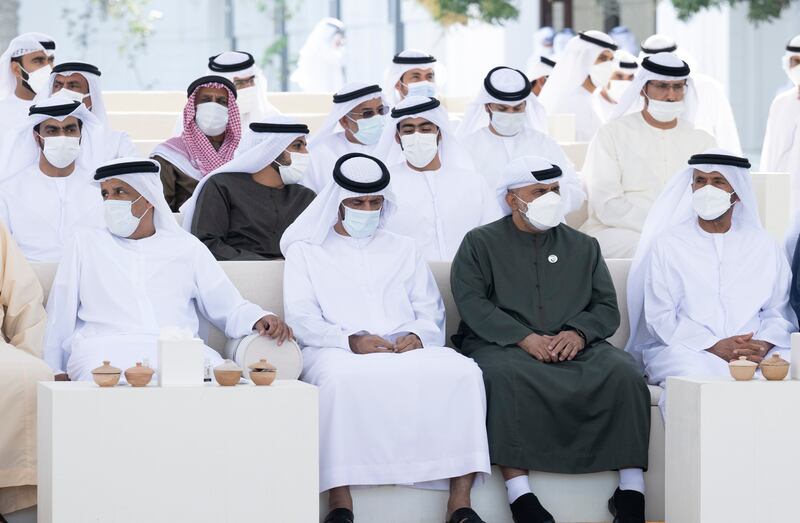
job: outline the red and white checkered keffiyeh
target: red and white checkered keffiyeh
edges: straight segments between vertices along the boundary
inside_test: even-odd
[[[218,168],[232,159],[241,138],[241,124],[239,111],[234,94],[229,88],[219,83],[212,82],[199,85],[189,97],[183,111],[183,131],[180,136],[169,139],[164,145],[174,149],[180,152],[189,159],[190,163],[200,171],[201,177]],[[198,127],[195,121],[196,108],[195,103],[195,98],[197,90],[202,87],[224,88],[228,93],[228,121],[223,142],[219,150],[215,150],[209,139]]]

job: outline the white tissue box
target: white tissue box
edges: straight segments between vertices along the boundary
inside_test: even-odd
[[[790,377],[790,379],[796,380],[800,380],[800,333],[791,333]]]
[[[173,339],[159,338],[158,343],[159,386],[188,386],[204,384],[204,370],[205,354],[203,341],[197,338],[183,339]]]

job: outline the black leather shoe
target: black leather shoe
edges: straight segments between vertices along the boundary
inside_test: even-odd
[[[463,507],[454,511],[447,523],[485,523],[476,512],[472,509],[468,507]]]
[[[608,510],[614,517],[613,523],[645,523],[645,498],[643,494],[637,491],[629,490],[621,490],[617,488],[614,494],[608,501]]]
[[[553,516],[543,507],[536,496],[532,493],[527,493],[521,496],[510,505],[514,523],[555,523]]]
[[[352,511],[348,509],[344,508],[338,508],[329,512],[325,518],[324,523],[354,523],[354,515]]]

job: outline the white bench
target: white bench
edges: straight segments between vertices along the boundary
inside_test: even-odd
[[[564,142],[565,143],[574,142],[576,138],[576,122],[575,115],[570,113],[561,113],[550,115],[548,119],[548,135],[558,142]]]
[[[185,91],[104,91],[103,96],[107,111],[120,112],[172,112],[176,113],[182,111],[187,98]],[[270,92],[267,99],[282,113],[329,113],[332,103],[332,94],[322,93]]]
[[[182,110],[186,100],[186,91],[104,91],[103,96],[107,111],[124,112],[178,112]],[[283,114],[304,113],[328,113],[332,106],[332,93],[274,92],[270,92],[266,95],[270,103]],[[466,96],[441,97],[444,106],[452,113],[463,113],[467,105],[472,101],[472,97]]]
[[[267,98],[272,105],[282,113],[286,114],[303,113],[329,113],[333,104],[332,99],[333,93],[311,93],[289,92],[269,92]]]
[[[559,145],[567,157],[573,164],[576,171],[580,173],[583,169],[589,144],[588,142],[560,141]]]
[[[162,91],[158,90],[142,91],[103,91],[103,99],[107,111],[126,111],[130,112],[147,111],[176,112],[181,111],[186,101],[187,97],[185,91]]]
[[[163,140],[153,139],[134,139],[133,143],[139,157],[149,157],[154,148],[158,145],[163,142]]]
[[[560,522],[609,522],[610,517],[605,508],[607,500],[617,486],[617,474],[612,472],[582,475],[570,475],[531,473],[531,479],[537,493]],[[434,521],[443,517],[447,493],[394,486],[353,489],[353,494],[359,519],[373,523],[396,521],[397,514],[403,514],[402,522],[407,523]],[[254,302],[266,309],[282,315],[283,261],[247,261],[243,262],[221,262],[222,267],[245,298]],[[664,427],[657,405],[660,389],[651,387],[651,425],[649,470],[646,474],[648,492],[647,503],[647,520],[664,520]],[[488,522],[511,522],[503,484],[499,471],[495,469],[489,482],[473,490],[475,508]],[[619,330],[609,341],[618,347],[623,347],[628,336],[629,328],[626,312],[626,284],[630,260],[607,260],[616,289],[622,321]],[[447,317],[447,340],[455,332],[459,319],[450,288],[449,263],[432,263],[431,267],[445,302]],[[224,334],[203,320],[200,331],[207,331],[206,342],[221,353],[226,341]],[[32,264],[46,294],[52,284],[56,268],[55,264]],[[321,498],[321,513],[326,512],[327,497]]]
[[[140,142],[151,142],[160,143],[172,137],[181,116],[181,112],[135,111],[108,111],[108,124],[114,129],[127,132],[135,143]],[[292,117],[303,123],[307,124],[312,133],[320,128],[328,114],[322,113],[295,113],[286,115]]]
[[[176,112],[156,111],[107,111],[108,124],[111,128],[128,133],[133,140],[156,140],[160,142],[165,140],[172,136],[180,114]]]

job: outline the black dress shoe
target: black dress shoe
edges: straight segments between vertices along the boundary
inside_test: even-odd
[[[344,508],[338,508],[330,511],[325,518],[324,523],[354,523],[354,515],[352,511],[348,509]]]
[[[527,493],[521,496],[510,505],[514,523],[555,523],[553,516],[543,507],[536,496],[532,493]]]
[[[621,490],[617,488],[613,496],[609,499],[608,504],[609,511],[614,517],[613,523],[645,523],[645,498],[643,494],[637,491],[629,490]]]
[[[485,523],[476,512],[472,509],[468,507],[463,507],[454,511],[447,523]]]

